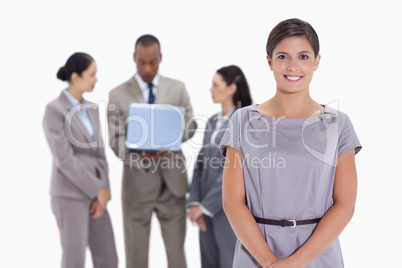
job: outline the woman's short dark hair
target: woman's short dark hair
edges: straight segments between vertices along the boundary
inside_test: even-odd
[[[273,51],[280,41],[284,39],[289,37],[300,36],[304,36],[308,41],[313,48],[315,57],[317,57],[319,53],[319,41],[317,33],[309,23],[296,18],[288,19],[281,22],[274,27],[270,33],[268,39],[266,47],[266,51],[271,59]]]
[[[81,76],[82,72],[86,70],[93,61],[94,63],[94,59],[88,54],[80,52],[77,52],[70,56],[67,61],[65,65],[58,70],[57,74],[57,78],[63,81],[69,81],[71,80],[71,76],[74,72]]]
[[[252,99],[250,93],[249,87],[245,76],[241,69],[234,65],[232,65],[221,68],[216,72],[222,76],[227,85],[235,84],[237,86],[237,90],[233,96],[233,102],[238,108],[247,106],[252,104]]]

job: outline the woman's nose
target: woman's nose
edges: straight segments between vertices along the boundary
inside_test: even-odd
[[[297,61],[293,60],[289,61],[289,66],[288,64],[287,70],[293,72],[298,70],[298,65]]]

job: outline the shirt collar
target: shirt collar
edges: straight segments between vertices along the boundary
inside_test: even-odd
[[[228,117],[233,113],[236,108],[237,107],[233,107],[224,117],[223,115],[223,111],[219,111],[221,112],[217,115],[218,119],[218,120],[223,119]]]
[[[64,93],[67,98],[73,107],[77,106],[78,105],[83,104],[85,102],[84,98],[82,98],[82,102],[81,103],[66,89],[62,91],[64,92]]]
[[[148,90],[148,83],[144,82],[140,75],[137,72],[134,76],[139,86],[142,91]],[[159,80],[160,77],[159,74],[157,74],[152,81],[153,86],[154,84],[154,89],[156,89],[158,88]]]
[[[224,125],[224,121],[230,117],[236,108],[237,107],[233,107],[224,117],[222,114],[222,110],[217,116],[217,121],[215,127],[215,129],[220,129]]]

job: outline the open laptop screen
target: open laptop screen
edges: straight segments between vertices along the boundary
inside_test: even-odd
[[[185,111],[184,107],[168,105],[156,104],[130,103],[129,115],[126,121],[127,127],[126,146],[127,150],[134,151],[143,151],[156,152],[163,148],[166,151],[179,151],[184,131],[184,115]]]

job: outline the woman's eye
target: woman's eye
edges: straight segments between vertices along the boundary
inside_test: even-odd
[[[307,60],[309,58],[308,55],[300,55],[300,57],[299,58],[303,60]]]
[[[283,59],[281,60],[288,58],[284,55],[280,55],[279,54],[278,59]]]

